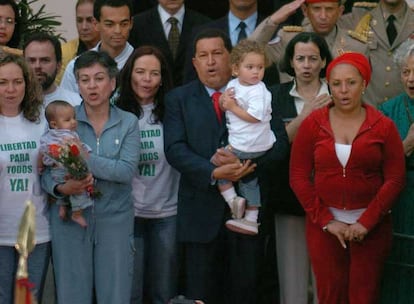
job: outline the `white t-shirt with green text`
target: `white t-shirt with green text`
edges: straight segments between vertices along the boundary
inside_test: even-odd
[[[154,104],[142,105],[143,115],[139,120],[139,125],[141,134],[140,143],[140,157],[138,171],[132,182],[132,193],[134,204],[135,216],[146,218],[162,218],[175,215],[177,214],[178,189],[180,174],[168,164],[164,152],[163,127],[161,122],[153,123],[152,112],[154,108]]]
[[[1,132],[0,143],[0,246],[14,246],[17,238],[20,221],[24,211],[27,200],[31,200],[36,208],[36,243],[43,243],[50,240],[47,210],[46,194],[41,190],[40,179],[38,172],[37,162],[39,147],[39,141],[46,128],[46,123],[43,117],[40,123],[34,123],[25,119],[21,113],[15,117],[6,117],[0,114],[0,128]]]

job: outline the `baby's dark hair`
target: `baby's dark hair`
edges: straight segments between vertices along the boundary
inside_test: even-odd
[[[267,68],[271,63],[266,54],[263,46],[259,43],[255,41],[247,39],[243,39],[245,40],[242,40],[235,46],[233,48],[230,55],[230,60],[232,65],[238,65],[244,60],[245,56],[249,53],[253,53],[261,55],[264,57],[265,65]]]
[[[56,114],[57,108],[62,107],[68,107],[73,108],[73,106],[69,103],[65,101],[61,100],[54,100],[47,105],[45,109],[45,116],[49,124],[49,127],[51,127],[50,124],[51,121],[55,119],[56,119]]]

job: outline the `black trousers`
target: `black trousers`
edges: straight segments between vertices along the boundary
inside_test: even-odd
[[[241,304],[256,304],[257,292],[259,237],[257,236],[248,236],[234,233],[227,230],[224,226],[215,239],[208,243],[183,243],[185,266],[185,293],[188,298],[202,300],[207,304],[230,304],[234,303]]]

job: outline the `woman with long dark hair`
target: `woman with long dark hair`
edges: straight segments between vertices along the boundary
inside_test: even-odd
[[[139,169],[132,182],[135,217],[134,233],[136,250],[133,289],[131,303],[142,303],[144,295],[144,285],[148,291],[146,295],[151,303],[158,304],[167,303],[176,293],[176,222],[179,173],[168,164],[164,154],[163,124],[164,104],[164,95],[172,86],[171,76],[165,58],[157,48],[150,46],[142,46],[135,50],[124,67],[120,77],[120,93],[117,104],[120,108],[133,113],[138,117],[141,135],[141,151],[139,165]]]

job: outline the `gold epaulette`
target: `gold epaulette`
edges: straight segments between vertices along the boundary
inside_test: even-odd
[[[368,9],[374,8],[378,6],[378,3],[374,2],[354,2],[353,7],[366,8],[370,8]]]
[[[367,44],[369,36],[370,32],[370,22],[372,18],[372,16],[370,13],[366,13],[361,19],[354,30],[349,30],[348,33],[351,37],[360,41]]]
[[[21,49],[13,48],[5,46],[2,46],[1,49],[1,51],[7,54],[10,54],[19,56],[23,56],[23,51]]]
[[[283,26],[283,31],[288,32],[303,32],[304,30],[305,29],[301,26],[287,25],[288,26]]]

